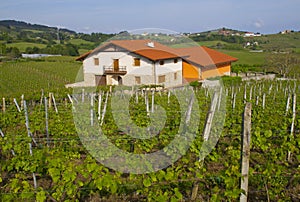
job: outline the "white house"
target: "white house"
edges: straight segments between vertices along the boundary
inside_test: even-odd
[[[188,81],[199,80],[210,77],[226,75],[230,74],[230,63],[238,59],[232,57],[205,47],[179,48],[171,48],[154,41],[146,40],[114,40],[104,44],[97,48],[77,58],[78,61],[83,61],[84,79],[84,85],[88,86],[105,85],[124,85],[129,86],[142,84],[149,85],[147,84],[163,85],[166,87],[171,87],[181,85]]]
[[[244,34],[244,37],[257,37],[262,35],[259,33],[248,32]]]

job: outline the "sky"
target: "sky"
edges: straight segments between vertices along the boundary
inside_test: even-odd
[[[114,33],[146,28],[157,28],[171,30],[178,33],[195,32],[201,32],[224,27],[244,31],[259,32],[265,34],[277,33],[280,31],[288,29],[298,31],[300,30],[300,0],[204,0],[104,0],[14,0],[6,1],[2,0],[0,4],[0,20],[5,20],[9,19],[23,21],[33,24],[39,24],[70,29],[78,32],[89,33],[93,32]]]

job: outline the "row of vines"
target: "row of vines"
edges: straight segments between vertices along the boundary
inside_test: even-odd
[[[54,93],[56,101],[56,108],[49,101],[46,91],[41,98],[33,99],[25,96],[27,109],[20,103],[20,99],[16,99],[19,104],[20,112],[12,98],[6,98],[6,106],[5,111],[0,112],[0,162],[0,198],[4,201],[24,200],[29,201],[191,201],[191,195],[196,194],[196,201],[237,201],[241,193],[240,184],[241,175],[240,170],[242,119],[245,103],[252,102],[252,110],[251,145],[248,201],[300,201],[300,143],[299,116],[300,106],[297,102],[300,98],[299,84],[295,81],[252,81],[237,85],[224,85],[223,90],[226,97],[226,109],[221,108],[226,116],[222,133],[215,148],[211,152],[203,161],[199,161],[199,152],[204,141],[203,132],[213,96],[206,88],[194,87],[195,99],[199,107],[199,127],[195,135],[195,139],[188,150],[178,161],[163,169],[155,172],[143,174],[122,173],[109,168],[98,162],[87,150],[83,145],[75,127],[72,110],[76,102],[93,100],[93,107],[94,115],[90,124],[101,124],[102,131],[109,140],[120,149],[136,154],[154,152],[165,147],[174,139],[179,128],[181,112],[177,98],[174,94],[163,91],[154,93],[155,111],[158,105],[164,108],[167,117],[164,128],[157,136],[143,141],[130,137],[120,130],[116,123],[111,108],[112,94],[104,91],[91,96],[86,92],[77,96],[68,96],[61,93]],[[142,127],[149,125],[149,108],[151,109],[151,92],[146,96],[140,92],[134,92],[130,101],[130,115],[135,124]],[[297,117],[293,118],[293,101],[297,104],[294,113]],[[294,121],[294,129],[291,133],[291,126]],[[29,115],[27,124],[25,111]]]

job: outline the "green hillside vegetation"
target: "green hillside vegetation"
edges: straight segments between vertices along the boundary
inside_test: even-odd
[[[260,53],[255,52],[251,52],[248,50],[239,50],[241,51],[233,50],[228,50],[220,49],[219,51],[223,52],[224,53],[232,56],[238,58],[238,61],[233,64],[239,64],[256,65],[261,65],[265,64],[266,56],[267,53],[266,52]]]
[[[173,42],[169,40],[169,36],[163,34],[146,36],[153,40],[157,40],[162,43],[174,47],[193,46],[197,44],[212,48],[234,57],[238,58],[238,62],[233,63],[233,71],[237,70],[244,72],[250,70],[265,71],[266,66],[269,66],[267,58],[275,52],[293,52],[298,59],[300,55],[300,32],[295,32],[284,34],[277,34],[265,35],[258,37],[243,37],[244,32],[223,28],[222,29],[192,34],[186,34],[186,37],[175,37]],[[93,49],[103,42],[112,38],[116,34],[90,33],[92,34],[78,33],[65,29],[58,29],[54,27],[50,27],[41,25],[34,25],[27,23],[15,21],[0,21],[0,62],[5,61],[14,60],[20,57],[21,53],[35,53],[58,54],[66,56],[77,56]],[[42,63],[39,59],[39,63],[50,67],[50,60],[55,70],[54,64],[58,63],[57,71],[60,71],[61,59],[55,58],[51,59],[44,59]],[[125,31],[117,35],[118,39],[127,39],[129,37],[141,39],[145,36],[137,35],[131,35]],[[30,64],[34,66],[36,61],[17,62],[18,66],[26,65]],[[68,61],[68,65],[72,64],[79,65],[73,61]],[[7,64],[2,64],[1,67],[8,65],[12,65],[12,63]],[[58,82],[63,86],[66,82]],[[252,51],[262,50],[262,52],[254,52]],[[246,46],[247,42],[252,45]],[[69,78],[67,73],[65,78]]]
[[[29,95],[40,94],[42,89],[55,92],[60,89],[64,89],[65,84],[74,83],[77,75],[80,70],[82,65],[80,62],[75,62],[75,57],[50,57],[46,58],[32,60],[30,59],[24,59],[12,62],[0,63],[0,97],[16,97],[25,94]]]
[[[101,42],[105,41],[115,35],[114,34],[92,33],[91,34],[79,33],[66,29],[59,29],[55,27],[50,27],[42,25],[38,25],[22,22],[11,20],[0,21],[0,56],[6,56],[10,58],[16,58],[20,57],[20,53],[37,53],[58,54],[72,56],[77,56],[84,51],[92,49],[98,46]],[[13,51],[8,48],[14,48]]]
[[[68,42],[75,45],[92,45],[93,47],[94,43],[93,42],[87,41],[83,39],[70,39]]]
[[[291,50],[295,50],[300,48],[300,33],[298,32],[291,32],[293,33],[283,34],[274,34],[262,36],[257,38],[253,38],[252,40],[257,40],[262,48],[263,49],[267,51],[274,51]]]
[[[6,44],[7,47],[14,47],[18,48],[20,52],[26,52],[27,47],[28,48],[32,48],[36,47],[40,49],[44,48],[48,45],[36,43],[26,42],[18,42],[14,43]]]

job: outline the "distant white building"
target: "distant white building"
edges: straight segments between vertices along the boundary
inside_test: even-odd
[[[248,32],[244,34],[244,37],[257,37],[262,35],[259,33]]]
[[[282,33],[280,34],[288,34],[292,32],[292,30],[285,30],[280,32]]]
[[[58,56],[62,56],[60,55],[43,54],[22,54],[20,55],[24,58],[38,58],[45,57]]]

